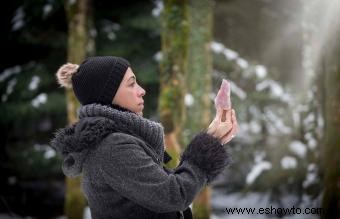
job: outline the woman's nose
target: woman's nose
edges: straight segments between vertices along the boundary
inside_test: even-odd
[[[139,92],[140,96],[144,96],[146,93],[146,91],[141,87],[140,86],[140,91]]]

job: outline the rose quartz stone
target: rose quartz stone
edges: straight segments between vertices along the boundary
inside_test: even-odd
[[[224,79],[223,78],[221,86],[219,90],[215,99],[215,106],[216,110],[218,108],[227,109],[231,109],[230,91],[230,85],[228,81]]]

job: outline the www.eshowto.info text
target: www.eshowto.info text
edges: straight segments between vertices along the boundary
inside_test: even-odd
[[[280,215],[299,214],[318,214],[316,215],[324,214],[324,209],[322,208],[305,208],[303,209],[298,207],[284,208],[277,208],[270,206],[271,207],[261,208],[235,208],[237,207],[231,208],[226,208],[227,213],[230,214],[259,214],[276,215]]]

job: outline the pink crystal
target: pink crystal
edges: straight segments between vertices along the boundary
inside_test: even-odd
[[[223,78],[221,86],[219,90],[215,99],[215,106],[216,110],[218,108],[227,109],[231,109],[230,91],[230,85],[228,81],[224,79]]]

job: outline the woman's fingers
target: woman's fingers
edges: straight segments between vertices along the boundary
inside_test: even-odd
[[[230,132],[225,135],[222,139],[222,144],[225,144],[232,140],[233,136],[234,138],[236,134],[237,133],[239,128],[238,129],[238,125],[235,112],[233,109],[231,114],[232,120],[232,128]]]
[[[225,112],[221,115],[223,115],[221,118],[221,122],[225,122],[230,123],[233,121],[231,120],[232,114],[232,109],[224,109],[226,110],[222,110]]]
[[[223,143],[221,144],[225,144],[232,140],[234,138],[237,131],[237,127],[235,126],[233,126],[232,130],[226,135],[222,138],[221,142]]]
[[[221,122],[218,124],[218,128],[216,130],[215,135],[217,138],[221,138],[226,135],[226,133],[230,132],[230,131],[232,127],[232,123],[230,122]]]
[[[207,133],[211,135],[215,135],[215,134],[217,127],[217,121],[215,118],[211,123],[208,128]]]
[[[217,107],[216,112],[216,114],[215,119],[216,119],[220,122],[230,122],[231,118],[231,113],[232,109],[224,109],[220,107]]]
[[[216,116],[209,126],[207,132],[207,133],[212,135],[217,138],[218,138],[224,142],[230,139],[230,136],[235,134],[237,132],[232,130],[235,126],[237,131],[237,123],[235,113],[236,112],[232,109],[227,109],[217,108],[217,112]],[[224,122],[223,120],[222,122],[222,116],[224,112],[224,117],[226,117]]]

